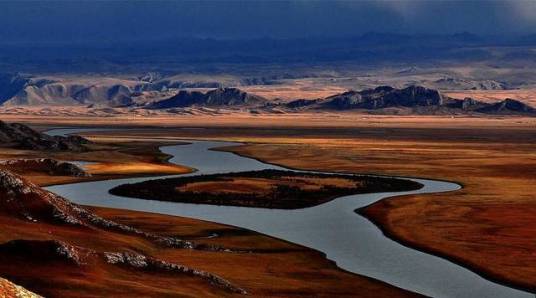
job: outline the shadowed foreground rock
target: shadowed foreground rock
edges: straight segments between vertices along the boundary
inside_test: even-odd
[[[77,152],[86,150],[86,146],[92,142],[80,136],[52,136],[36,131],[25,125],[18,123],[6,123],[0,120],[0,144],[6,146],[22,149],[33,150],[56,151],[73,151]]]
[[[228,281],[214,274],[205,271],[193,269],[186,266],[168,262],[139,253],[127,252],[100,252],[82,247],[74,246],[62,241],[54,240],[47,240],[43,241],[33,240],[13,240],[6,243],[0,244],[0,260],[7,262],[27,262],[37,266],[40,265],[54,264],[60,266],[80,267],[82,269],[87,266],[95,266],[103,262],[111,265],[123,267],[130,270],[142,270],[148,272],[176,275],[186,275],[201,279],[211,285],[232,293],[247,294],[245,290],[233,285]]]
[[[13,283],[5,279],[1,278],[0,279],[0,298],[36,298],[43,297],[29,291],[24,288]]]

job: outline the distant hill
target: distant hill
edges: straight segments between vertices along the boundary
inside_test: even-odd
[[[253,113],[263,113],[309,111],[342,111],[353,110],[383,114],[401,113],[406,114],[457,114],[470,113],[516,115],[531,115],[536,113],[534,108],[513,99],[495,103],[488,103],[469,98],[463,100],[451,98],[436,89],[438,85],[447,90],[460,88],[464,89],[501,89],[508,88],[508,84],[491,80],[471,80],[449,76],[445,76],[423,86],[413,85],[403,88],[384,86],[357,91],[353,90],[323,98],[312,99],[299,99],[288,101],[270,100],[234,87],[224,87],[251,83],[272,84],[277,77],[241,80],[234,76],[174,75],[165,75],[151,72],[146,75],[120,78],[87,76],[77,77],[33,76],[21,74],[0,74],[0,104],[7,107],[30,106],[85,106],[99,113],[105,109],[111,113],[118,112],[118,107],[125,108],[122,112],[127,113],[133,109],[142,110],[167,110],[176,114],[195,113],[197,109],[212,109],[216,111],[227,108],[238,109],[248,109]],[[411,73],[420,72],[419,68],[411,67],[403,71]],[[371,42],[383,36],[370,35]],[[195,111],[187,111],[190,107]]]
[[[389,114],[398,111],[407,114],[457,114],[476,113],[485,114],[536,115],[535,109],[517,100],[509,99],[495,103],[487,103],[470,98],[460,99],[451,98],[437,90],[419,86],[411,86],[399,89],[388,86],[380,86],[376,88],[357,91],[349,91],[323,98],[310,100],[306,99],[299,99],[285,103],[270,101],[262,97],[250,94],[235,88],[218,88],[205,93],[197,91],[182,91],[169,98],[148,104],[143,108],[150,109],[164,109],[173,110],[192,107],[203,108],[246,108],[254,112],[262,110],[268,112],[282,109],[288,112],[305,111],[311,112],[320,111],[347,111],[351,110]]]
[[[220,78],[220,81],[214,81],[207,78],[191,76],[192,78],[176,76],[163,77],[159,74],[149,73],[143,76],[135,77],[63,76],[37,76],[14,73],[0,73],[0,105],[7,106],[71,106],[98,105],[110,107],[118,107],[131,106],[137,104],[139,100],[144,101],[144,92],[155,92],[157,96],[171,89],[192,88],[217,88],[227,85],[240,84],[240,80],[231,78]]]
[[[439,91],[418,86],[413,86],[402,89],[397,89],[387,86],[381,86],[374,89],[369,89],[361,91],[350,91],[340,94],[328,97],[318,103],[318,108],[322,108],[342,110],[351,109],[379,109],[391,107],[406,107],[443,105],[443,97]]]
[[[374,111],[381,112],[390,109],[404,110],[408,113],[417,114],[473,113],[492,114],[503,114],[536,115],[535,109],[517,100],[509,99],[495,103],[486,103],[471,98],[459,99],[454,99],[442,94],[438,90],[417,86],[411,86],[402,89],[398,89],[388,86],[381,86],[374,89],[368,89],[360,91],[350,91],[324,98],[315,100],[297,100],[287,103],[286,107],[291,110],[306,110],[310,111],[319,110],[335,110],[339,111],[354,110]]]
[[[37,70],[46,72],[63,73],[76,71],[86,73],[130,72],[134,69],[167,70],[171,68],[177,70],[192,66],[198,69],[213,69],[216,64],[228,65],[275,64],[283,66],[292,64],[343,63],[357,63],[361,65],[380,65],[384,63],[397,62],[407,63],[449,61],[491,61],[498,64],[503,58],[529,61],[534,61],[532,48],[536,43],[536,38],[532,36],[519,37],[479,36],[467,33],[433,35],[376,33],[370,32],[360,36],[283,38],[212,39],[206,38],[177,38],[131,41],[122,41],[114,40],[110,46],[103,46],[103,40],[72,44],[65,42],[58,42],[13,44],[0,41],[0,56],[10,69],[25,71]]]
[[[181,91],[176,95],[170,98],[152,103],[146,107],[150,109],[161,109],[196,106],[203,107],[222,107],[227,106],[240,107],[254,107],[261,106],[269,102],[268,100],[262,97],[250,94],[236,88],[218,88],[204,93],[196,91]]]
[[[487,105],[476,110],[477,112],[489,114],[515,114],[519,113],[528,114],[536,114],[536,110],[532,107],[517,100],[508,98],[504,100],[496,103]]]

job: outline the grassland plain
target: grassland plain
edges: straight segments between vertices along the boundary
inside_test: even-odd
[[[532,224],[536,219],[536,206],[533,187],[536,180],[536,126],[531,118],[472,118],[454,119],[446,117],[415,118],[411,117],[375,117],[361,122],[331,121],[328,125],[306,128],[300,120],[295,126],[284,121],[269,129],[260,122],[249,123],[244,121],[242,127],[210,124],[202,129],[168,129],[133,130],[117,133],[114,137],[131,138],[136,135],[157,138],[190,138],[221,139],[250,142],[243,146],[220,149],[292,168],[424,177],[457,181],[465,187],[460,191],[442,194],[398,197],[381,201],[359,211],[375,223],[390,237],[403,243],[456,261],[494,279],[533,290],[536,283],[536,243],[533,236],[536,231]]]
[[[432,138],[413,130],[409,133],[412,138],[401,140],[392,139],[393,135],[380,134],[350,139],[333,139],[333,134],[327,140],[301,138],[299,145],[294,138],[290,144],[251,144],[240,147],[225,149],[239,154],[290,167],[304,169],[319,169],[346,172],[404,175],[457,181],[465,187],[458,192],[430,195],[404,196],[380,201],[360,211],[380,227],[389,237],[416,248],[443,256],[463,264],[491,278],[535,291],[536,254],[535,229],[533,223],[536,219],[536,207],[534,189],[536,178],[536,130],[529,135],[520,134],[516,140],[516,131],[497,129],[481,133],[471,130],[435,132]],[[285,143],[285,139],[278,139],[278,143]],[[457,134],[459,138],[452,138],[451,134]]]
[[[88,256],[119,251],[140,254],[214,274],[247,291],[250,295],[268,297],[377,297],[377,295],[393,297],[413,297],[417,295],[369,278],[346,272],[338,268],[321,253],[310,249],[239,228],[192,219],[129,211],[101,208],[88,208],[91,212],[108,220],[128,225],[144,232],[187,240],[206,247],[222,247],[245,253],[232,253],[220,251],[169,248],[154,243],[142,236],[97,227],[81,228],[50,222],[30,221],[4,213],[0,213],[0,261],[0,275],[37,293],[50,297],[106,296],[123,297],[141,296],[148,297],[227,297],[241,295],[223,289],[205,280],[184,274],[173,274],[146,269],[141,270],[113,265]],[[22,173],[26,178],[41,185],[46,185],[95,179],[117,178],[130,176],[183,173],[192,170],[184,167],[174,167],[166,162],[167,157],[155,149],[159,146],[171,143],[136,137],[136,142],[129,138],[105,139],[93,138],[96,143],[92,149],[86,152],[68,153],[46,153],[47,157],[95,162],[98,167],[90,169],[92,177],[49,176],[45,173],[37,171]],[[83,254],[89,254],[81,264],[50,254],[48,247],[65,244]],[[43,157],[44,152],[26,151],[5,148],[2,152],[2,158],[20,158]],[[23,249],[9,250],[12,245],[28,245]],[[31,270],[27,269],[31,260]],[[152,165],[148,172],[147,164]]]

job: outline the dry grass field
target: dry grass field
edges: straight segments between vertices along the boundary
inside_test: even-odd
[[[123,177],[144,176],[172,174],[182,174],[191,172],[194,170],[187,167],[166,163],[168,156],[159,151],[158,148],[163,142],[157,143],[149,141],[122,140],[121,142],[109,143],[100,142],[92,146],[91,150],[86,152],[48,152],[2,148],[0,155],[0,159],[41,158],[51,158],[66,161],[76,161],[89,162],[83,168],[92,176],[88,177],[78,177],[55,175],[51,175],[45,171],[28,169],[24,172],[20,173],[33,182],[43,185],[48,185],[86,181],[109,179]]]
[[[345,272],[339,269],[321,253],[300,246],[242,229],[198,220],[153,214],[101,208],[89,208],[96,214],[113,221],[132,226],[146,232],[188,240],[209,247],[215,246],[243,252],[239,253],[193,249],[170,248],[156,244],[141,236],[108,229],[92,227],[86,228],[40,221],[30,221],[5,213],[0,213],[0,271],[2,276],[30,290],[47,297],[100,297],[104,296],[123,297],[141,296],[146,297],[233,297],[242,295],[230,292],[203,279],[185,274],[171,274],[150,269],[141,270],[113,265],[96,258],[93,254],[103,254],[107,252],[128,252],[140,254],[214,274],[247,291],[250,296],[271,297],[377,297],[377,295],[393,297],[413,297],[417,295],[369,278]],[[45,185],[81,181],[85,179],[104,179],[143,175],[188,172],[188,168],[167,164],[165,155],[156,150],[157,146],[170,143],[162,140],[158,143],[153,138],[141,141],[142,137],[130,138],[93,138],[97,143],[95,150],[75,153],[48,153],[10,149],[3,149],[1,158],[27,158],[47,156],[64,160],[79,160],[97,162],[89,167],[94,176],[88,178],[49,176],[43,173],[28,172],[24,176],[35,183]],[[54,244],[50,240],[61,241],[87,253],[82,264],[76,264],[49,252],[47,245]],[[30,240],[33,246],[11,252],[5,248],[8,242],[14,240]]]
[[[182,167],[169,164],[160,164],[144,162],[125,162],[123,163],[107,162],[90,164],[85,167],[90,174],[95,175],[124,175],[139,176],[155,174],[161,175],[164,174],[182,174],[191,172],[191,170],[186,167]]]
[[[457,181],[465,187],[461,190],[447,194],[407,196],[381,201],[361,211],[383,229],[390,237],[414,247],[452,259],[494,279],[534,290],[536,271],[536,243],[533,236],[536,231],[533,224],[536,220],[534,185],[536,181],[536,126],[533,118],[495,118],[403,117],[376,117],[352,123],[349,115],[323,125],[311,119],[313,127],[304,127],[307,121],[300,119],[293,125],[285,121],[278,122],[279,126],[266,129],[262,121],[250,122],[244,121],[241,129],[234,125],[227,126],[221,122],[217,125],[212,123],[203,129],[164,129],[136,130],[114,133],[116,138],[130,138],[135,135],[166,139],[182,138],[222,139],[251,142],[244,146],[222,149],[289,167],[347,172],[402,175]]]
[[[494,279],[532,290],[536,290],[536,243],[535,239],[536,203],[534,189],[536,181],[536,129],[529,133],[512,130],[491,130],[484,133],[475,130],[426,132],[417,130],[406,131],[402,140],[397,140],[397,133],[369,135],[352,138],[339,138],[329,135],[324,140],[301,138],[298,145],[295,139],[270,140],[271,144],[252,144],[227,150],[278,164],[303,169],[318,169],[347,172],[405,175],[449,180],[461,183],[464,188],[456,192],[433,195],[407,196],[383,200],[361,211],[391,237],[408,245],[452,259]]]
[[[410,297],[414,295],[371,279],[344,272],[338,268],[321,254],[312,250],[241,229],[192,219],[92,207],[93,212],[107,219],[130,225],[142,230],[191,240],[199,244],[207,244],[251,251],[246,253],[232,253],[160,247],[142,237],[96,229],[78,229],[74,227],[44,223],[31,223],[4,215],[0,216],[0,244],[16,239],[47,240],[59,240],[69,244],[102,253],[122,251],[139,253],[215,274],[246,290],[250,296],[273,297],[377,297],[378,293],[392,297]],[[46,297],[134,297],[243,297],[243,295],[230,293],[201,279],[180,274],[176,275],[118,267],[101,262],[91,260],[82,265],[47,258],[46,252],[35,254],[35,260],[27,256],[13,257],[0,254],[0,271],[4,277]]]
[[[379,128],[383,129],[446,128],[458,129],[472,128],[485,131],[493,127],[523,129],[532,129],[536,124],[536,117],[519,117],[497,116],[493,117],[459,116],[405,116],[369,115],[351,112],[343,113],[303,113],[281,114],[267,114],[257,115],[244,112],[234,112],[229,114],[216,116],[202,115],[180,115],[158,114],[140,117],[129,115],[119,115],[112,117],[97,117],[76,115],[67,117],[61,116],[19,115],[10,114],[2,115],[2,119],[7,122],[22,122],[40,130],[56,127],[68,126],[73,127],[97,126],[119,128],[149,128],[154,129],[165,128],[165,133],[145,133],[141,130],[130,134],[136,136],[140,135],[151,140],[174,140],[174,131],[166,128],[181,130],[179,136],[210,137],[210,134],[205,134],[207,128],[217,128],[228,129],[228,134],[240,136],[249,134],[246,129],[256,128],[262,129],[267,136],[273,135],[272,131],[287,131],[315,130],[320,138],[328,129],[337,128]],[[99,133],[98,137],[115,137],[117,133]],[[129,135],[128,132],[122,132],[120,136]]]
[[[319,190],[323,187],[327,186],[338,187],[356,187],[356,183],[350,180],[339,178],[318,178],[306,177],[302,178],[298,177],[281,177],[281,180],[277,180],[262,178],[241,177],[237,178],[230,178],[229,180],[221,181],[193,182],[176,188],[180,192],[182,191],[210,193],[236,193],[240,194],[257,193],[264,195],[269,194],[276,185],[282,185],[296,187],[306,190],[311,191]]]
[[[251,93],[270,99],[294,100],[295,99],[314,99],[327,97],[336,94],[348,91],[348,88],[335,85],[329,85],[317,83],[312,79],[300,79],[298,80],[292,80],[283,84],[269,85],[264,85],[244,86],[239,88],[247,92]]]
[[[536,282],[536,243],[533,236],[536,231],[534,227],[536,206],[533,187],[536,180],[536,122],[535,118],[510,117],[480,118],[363,116],[352,114],[343,114],[332,118],[303,114],[292,117],[287,115],[260,117],[241,115],[234,117],[197,117],[172,119],[168,118],[164,128],[158,128],[154,119],[142,119],[131,124],[138,129],[85,133],[89,137],[105,142],[126,142],[146,138],[152,142],[176,142],[177,138],[192,139],[220,139],[250,142],[243,146],[222,149],[289,167],[347,172],[405,175],[457,181],[465,187],[461,191],[443,194],[399,197],[379,202],[361,211],[394,239],[420,249],[452,259],[490,277],[522,287],[533,289]],[[84,120],[79,118],[80,124],[108,124],[115,119]],[[35,118],[24,119],[31,123],[43,123],[43,119]],[[46,119],[56,126],[58,119]],[[64,119],[64,124],[72,123],[73,119]]]

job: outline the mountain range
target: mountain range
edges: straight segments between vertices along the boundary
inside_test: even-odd
[[[195,106],[204,107],[238,106],[248,106],[252,107],[257,106],[262,106],[268,104],[270,101],[262,97],[247,93],[236,88],[218,88],[204,93],[197,91],[186,91],[182,90],[176,95],[170,98],[148,104],[146,108],[153,109],[175,108]]]
[[[531,48],[536,44],[535,35],[502,37],[494,36],[480,36],[465,32],[454,34],[403,34],[370,32],[359,36],[349,37],[314,37],[281,39],[273,38],[219,39],[186,37],[152,40],[148,42],[144,40],[124,42],[116,41],[104,46],[102,41],[88,41],[84,43],[51,42],[45,43],[6,43],[0,40],[0,57],[4,58],[5,69],[21,71],[35,70],[57,72],[85,71],[92,72],[131,71],[134,65],[138,69],[182,69],[186,66],[195,66],[199,69],[211,67],[218,63],[231,64],[265,64],[276,63],[282,65],[299,63],[312,64],[317,63],[354,62],[370,65],[388,62],[403,62],[408,63],[445,60],[468,61],[491,61],[495,63],[507,61],[534,61],[534,54]]]
[[[402,89],[398,89],[388,86],[380,86],[373,89],[368,89],[360,91],[350,91],[320,99],[314,100],[298,100],[289,102],[286,106],[292,109],[309,110],[360,110],[379,111],[391,108],[411,110],[413,113],[422,114],[453,113],[472,113],[495,114],[536,114],[536,110],[530,106],[523,103],[517,100],[507,98],[505,100],[493,103],[482,102],[471,98],[459,99],[451,98],[442,94],[440,91],[419,86],[410,86]]]
[[[276,109],[288,112],[307,111],[311,112],[320,111],[364,111],[384,113],[393,113],[393,111],[405,111],[417,114],[477,113],[484,114],[505,114],[536,115],[536,110],[530,106],[514,99],[507,99],[493,103],[482,102],[471,98],[459,99],[451,98],[434,89],[427,88],[420,86],[411,86],[399,89],[388,86],[380,86],[373,89],[367,89],[360,91],[349,91],[323,98],[310,100],[305,98],[286,102],[271,101],[259,96],[249,94],[236,88],[220,88],[203,93],[196,91],[180,91],[176,96],[149,104],[142,108],[153,109],[166,109],[192,107],[235,108],[248,109],[252,111],[257,110],[272,111]]]
[[[259,84],[256,80],[240,80],[234,77],[212,80],[208,77],[195,77],[189,80],[183,77],[163,76],[158,73],[148,73],[144,76],[117,78],[90,78],[42,76],[34,76],[18,74],[0,74],[0,104],[7,107],[28,106],[84,106],[125,107],[129,109],[161,110],[191,108],[237,108],[268,112],[278,110],[286,112],[305,111],[343,111],[352,110],[379,113],[447,114],[458,113],[507,114],[535,114],[534,108],[514,99],[508,99],[492,103],[480,101],[471,98],[459,99],[450,98],[435,89],[412,85],[400,89],[389,86],[384,86],[358,91],[353,90],[317,99],[298,99],[287,101],[269,99],[232,87],[223,87],[229,85],[246,85],[250,83]],[[481,82],[491,89],[503,89],[500,83],[491,81]],[[271,81],[262,80],[261,84],[271,84]],[[441,84],[451,83],[446,81]]]

